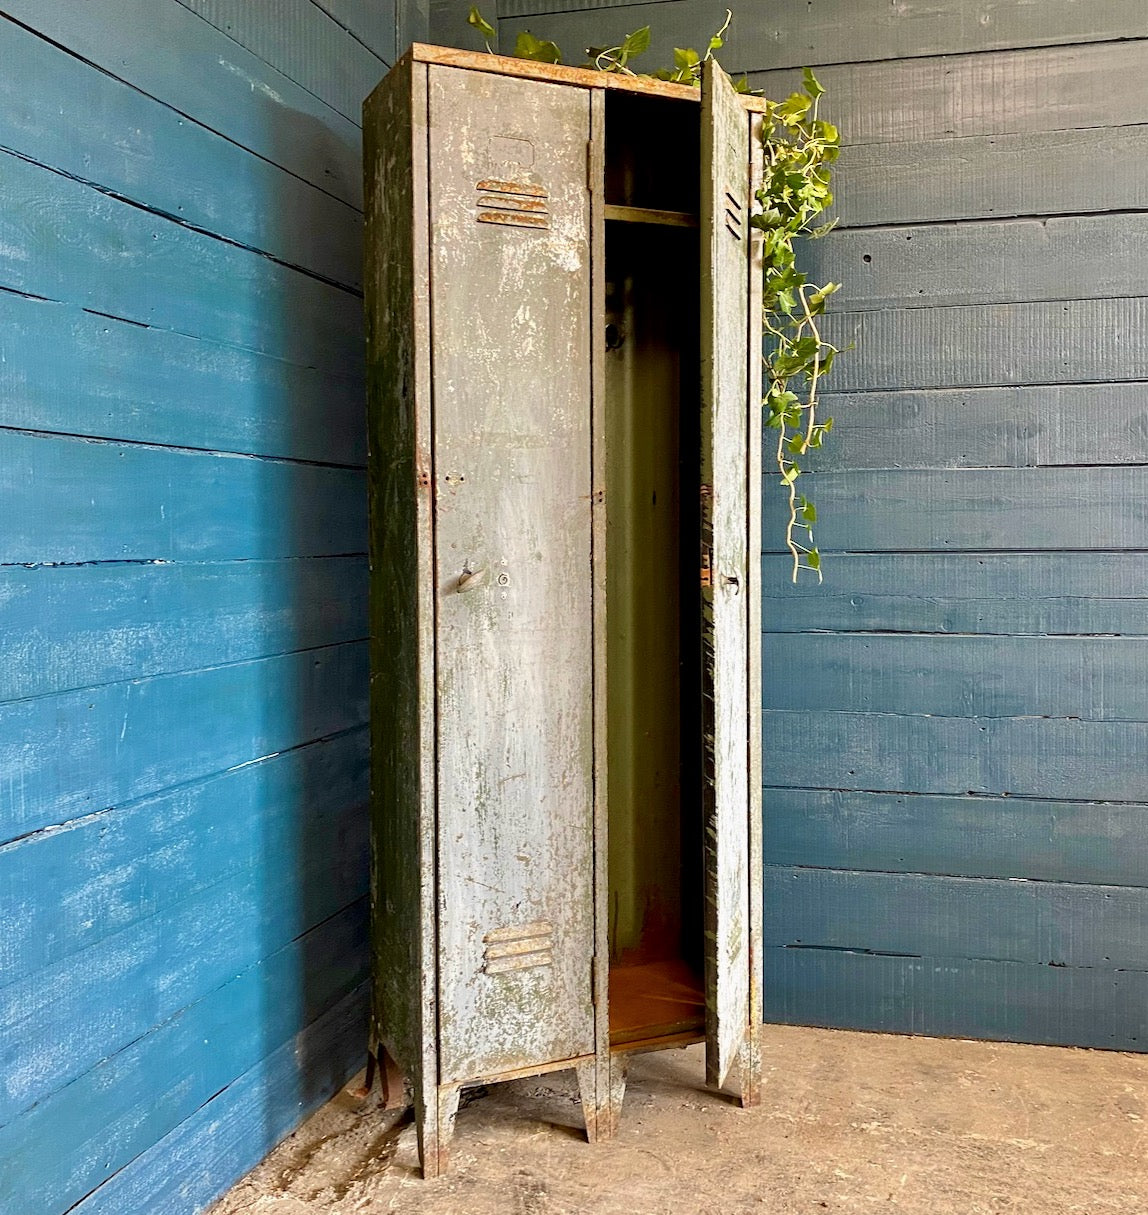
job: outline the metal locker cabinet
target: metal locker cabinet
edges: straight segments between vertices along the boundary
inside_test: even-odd
[[[737,97],[720,71],[707,64],[699,148],[701,217],[616,204],[607,194],[613,156],[647,141],[623,127],[609,98],[633,95],[697,125],[697,89],[416,45],[365,104],[372,674],[373,1045],[391,1099],[401,1073],[413,1089],[424,1174],[443,1169],[462,1086],[565,1068],[577,1069],[590,1139],[617,1127],[629,1051],[706,1038],[709,1082],[721,1083],[736,1063],[744,1102],[757,1100],[760,1007],[760,831],[758,533],[760,350],[757,243],[748,222],[756,172],[755,103]],[[696,822],[703,862],[705,1025],[611,1042],[610,989],[608,560],[609,502],[605,293],[609,252],[634,243],[605,233],[610,221],[689,226],[697,253],[701,365],[681,378],[704,389],[667,407],[696,460],[680,478],[680,499],[694,511],[700,554],[680,556],[682,637],[701,654],[696,718],[671,705],[699,774],[697,796],[679,797],[678,824]]]

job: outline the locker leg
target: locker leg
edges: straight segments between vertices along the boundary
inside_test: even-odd
[[[369,1048],[367,1054],[366,1072],[363,1084],[350,1090],[350,1094],[354,1097],[362,1099],[369,1095],[373,1086],[376,1070],[376,1050]]]
[[[598,1086],[599,1063],[595,1061],[578,1065],[575,1069],[579,1088],[587,1141],[592,1144],[597,1142],[599,1138],[600,1107],[599,1103]]]
[[[445,1085],[416,1093],[416,1124],[420,1159],[424,1179],[436,1178],[446,1171],[449,1161],[449,1147],[453,1134],[461,1091],[461,1085]]]
[[[620,1124],[626,1085],[628,1062],[624,1055],[616,1055],[610,1057],[604,1070],[604,1077],[606,1081],[604,1097],[600,1104],[597,1131],[599,1140],[611,1139],[617,1134]]]
[[[760,1027],[753,1025],[748,1028],[738,1056],[739,1086],[739,1100],[742,1108],[755,1108],[761,1104],[762,1096],[762,1064]]]
[[[377,1052],[378,1067],[385,1110],[402,1109],[405,1104],[404,1080],[401,1070],[385,1045],[379,1044]]]

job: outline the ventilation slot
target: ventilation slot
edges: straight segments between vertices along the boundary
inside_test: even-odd
[[[548,193],[545,188],[528,183],[518,183],[487,179],[477,183],[477,222],[545,230],[550,228]]]
[[[485,935],[483,939],[486,946],[483,969],[485,973],[491,975],[552,965],[553,925],[546,921],[538,921],[530,924],[497,929]]]
[[[725,211],[725,221],[727,229],[738,241],[742,240],[743,222],[743,207],[733,194],[727,191],[725,195],[726,204]]]

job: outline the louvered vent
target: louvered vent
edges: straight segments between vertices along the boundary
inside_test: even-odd
[[[477,222],[538,229],[549,229],[550,221],[547,189],[538,185],[487,179],[477,183]]]
[[[553,925],[545,920],[524,925],[510,926],[494,930],[484,936],[485,952],[483,969],[486,974],[495,975],[513,971],[553,965]]]
[[[725,221],[727,229],[737,240],[741,241],[743,230],[743,207],[733,194],[727,191],[725,195],[726,204],[725,209]]]

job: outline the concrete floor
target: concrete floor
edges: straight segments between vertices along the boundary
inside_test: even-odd
[[[1148,1213],[1148,1056],[766,1026],[766,1097],[761,1109],[746,1112],[703,1089],[701,1047],[642,1056],[632,1066],[623,1125],[617,1140],[591,1148],[581,1138],[580,1108],[572,1077],[558,1074],[477,1091],[459,1114],[451,1174],[432,1183],[418,1179],[414,1129],[408,1117],[382,1113],[376,1093],[363,1102],[342,1093],[291,1137],[213,1209],[212,1215],[551,1215],[816,1215],[851,1212],[974,1215],[1004,1212],[1040,1215]]]

